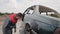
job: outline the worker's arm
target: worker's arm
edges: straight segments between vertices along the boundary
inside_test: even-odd
[[[14,24],[13,28],[14,26],[14,32],[16,32],[16,24]]]
[[[13,28],[16,29],[16,24],[14,24]]]

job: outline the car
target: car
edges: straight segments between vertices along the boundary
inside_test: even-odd
[[[51,16],[45,15],[41,15],[38,9],[38,5],[34,7],[36,8],[34,10],[27,8],[29,9],[25,10],[24,14],[23,12],[23,16],[22,20],[25,24],[25,30],[29,32],[31,32],[31,30],[32,30],[38,34],[53,34],[54,33],[56,29],[60,27],[60,20],[57,18]]]

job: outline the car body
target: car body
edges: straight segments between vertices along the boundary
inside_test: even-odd
[[[58,18],[53,17],[45,15],[40,15],[40,14],[38,10],[38,6],[36,6],[33,12],[32,9],[30,12],[30,9],[24,12],[23,21],[26,25],[28,23],[31,29],[33,30],[38,34],[54,34],[52,33],[56,30],[55,29],[60,27],[60,22]]]

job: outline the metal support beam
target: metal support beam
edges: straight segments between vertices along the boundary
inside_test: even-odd
[[[35,13],[34,11],[34,14],[40,14],[39,9],[39,5],[36,5],[34,9]]]

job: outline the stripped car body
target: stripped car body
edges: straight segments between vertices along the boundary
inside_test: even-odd
[[[28,23],[29,24],[31,29],[33,30],[38,34],[53,34],[56,29],[60,27],[60,23],[59,19],[58,19],[54,17],[44,15],[40,15],[40,13],[38,9],[38,6],[35,6],[35,8],[32,12],[31,14],[30,9],[26,10],[23,14],[24,14],[23,19],[22,19],[25,24]]]

